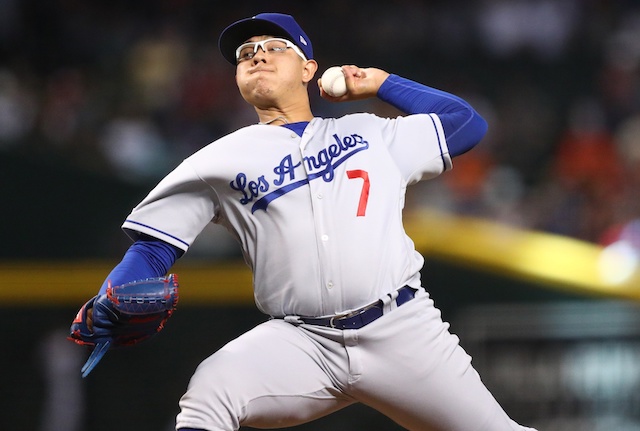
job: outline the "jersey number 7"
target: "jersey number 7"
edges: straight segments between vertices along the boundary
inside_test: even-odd
[[[370,184],[369,179],[368,172],[363,170],[347,170],[346,173],[349,179],[362,178],[363,180],[363,185],[360,196],[357,212],[356,216],[361,217],[365,216],[366,210],[369,194]]]

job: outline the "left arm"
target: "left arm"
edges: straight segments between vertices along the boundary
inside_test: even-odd
[[[109,284],[116,286],[143,279],[164,276],[177,260],[182,256],[184,252],[176,247],[165,242],[142,234],[141,237],[128,249],[120,263],[116,265],[104,281],[102,286],[98,293],[100,295],[105,294]]]

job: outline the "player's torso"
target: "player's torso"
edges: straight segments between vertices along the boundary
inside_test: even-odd
[[[309,315],[331,314],[368,303],[392,283],[405,277],[407,254],[413,251],[402,229],[401,216],[406,185],[375,124],[368,124],[367,115],[335,120],[313,120],[301,137],[284,127],[260,126],[243,129],[230,139],[220,141],[196,162],[199,174],[215,189],[218,196],[220,222],[228,226],[239,238],[248,261],[254,268],[256,296],[259,306],[269,314],[276,315],[295,313]],[[205,169],[208,157],[212,169]]]

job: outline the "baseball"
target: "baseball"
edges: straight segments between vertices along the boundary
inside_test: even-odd
[[[347,91],[345,76],[340,66],[334,66],[329,68],[325,71],[321,77],[321,84],[324,91],[328,94],[333,97],[339,97],[344,95]]]

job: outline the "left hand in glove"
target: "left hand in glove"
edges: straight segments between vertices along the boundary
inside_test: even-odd
[[[106,294],[97,295],[82,306],[71,326],[69,339],[81,345],[92,347],[93,351],[81,371],[83,377],[86,377],[110,348],[135,344],[150,337],[163,329],[166,322],[175,310],[178,300],[178,282],[175,273],[168,276],[141,280],[113,287],[109,285]]]

